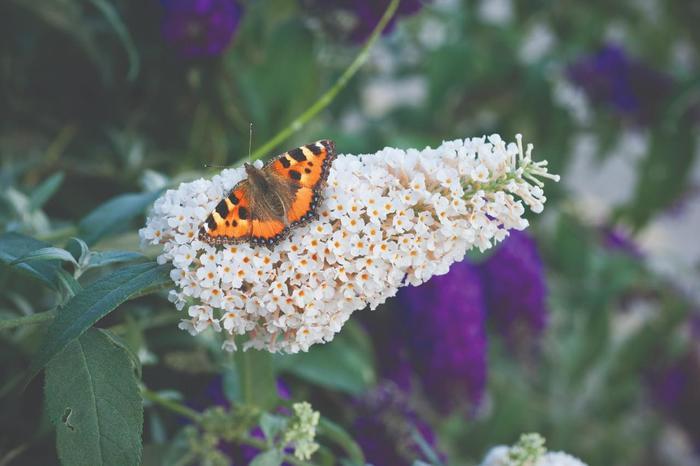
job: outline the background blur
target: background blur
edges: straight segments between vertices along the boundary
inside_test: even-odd
[[[360,311],[332,343],[277,362],[283,388],[349,429],[376,466],[407,464],[435,453],[448,465],[476,464],[493,444],[512,444],[523,431],[542,432],[552,450],[566,450],[592,465],[700,465],[700,274],[700,2],[687,0],[557,1],[479,0],[403,0],[395,20],[372,50],[369,61],[321,114],[277,148],[275,153],[322,138],[334,139],[341,153],[372,153],[385,146],[422,148],[445,140],[499,133],[508,141],[520,132],[563,181],[547,184],[548,207],[526,232],[515,234],[487,255],[476,255],[420,288],[410,288],[375,312]],[[309,107],[351,63],[389,2],[385,1],[83,0],[6,0],[0,4],[0,227],[60,245],[78,234],[96,249],[139,249],[137,231],[149,206],[163,187],[181,179],[213,175],[202,164],[235,165],[249,154],[249,122],[254,123],[253,151]],[[210,346],[176,329],[177,312],[165,298],[135,300],[100,325],[117,326],[144,364],[143,378],[150,387],[178,392],[194,407],[222,402],[227,380]],[[52,430],[41,413],[41,382],[35,382],[24,394],[0,399],[0,464],[55,464]],[[3,267],[0,313],[8,316],[44,310],[46,300],[31,282],[14,280]],[[147,410],[144,429],[145,464],[160,464],[182,422]],[[0,380],[6,380],[26,365],[41,334],[30,327],[21,335],[0,335]],[[117,197],[121,217],[98,233],[88,228],[97,207]],[[26,445],[14,459],[1,459],[19,445]]]

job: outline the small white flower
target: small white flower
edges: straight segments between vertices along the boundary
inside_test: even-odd
[[[233,352],[237,350],[237,347],[234,339],[232,338],[226,338],[222,344],[222,350],[224,350],[228,352]]]
[[[169,190],[155,202],[145,227],[140,230],[142,243],[163,245],[158,263],[172,262],[174,268],[170,275],[177,287],[168,296],[178,309],[188,308],[189,319],[180,322],[179,327],[194,335],[210,327],[228,336],[222,348],[231,351],[237,348],[230,335],[246,334],[244,347],[286,352],[306,351],[313,344],[330,341],[354,311],[367,307],[374,309],[406,284],[419,285],[434,276],[447,273],[451,264],[462,259],[470,248],[487,249],[507,235],[507,228],[525,229],[525,206],[538,213],[546,200],[540,178],[557,178],[547,172],[546,162],[534,162],[529,145],[524,152],[518,135],[516,144],[506,144],[499,136],[494,136],[444,142],[439,148],[407,151],[391,148],[361,156],[339,155],[332,165],[319,210],[319,219],[292,230],[289,236],[271,251],[242,244],[216,248],[190,237],[223,196],[246,175],[244,169],[226,169],[212,179],[180,184],[177,190]]]

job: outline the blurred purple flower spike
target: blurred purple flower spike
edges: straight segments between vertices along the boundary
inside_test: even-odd
[[[521,231],[511,230],[509,235],[492,255],[480,267],[485,293],[489,318],[510,345],[522,343],[541,334],[546,327],[548,319],[548,310],[546,304],[547,289],[543,266],[535,241],[527,234]]]
[[[607,43],[594,54],[582,57],[567,69],[567,74],[569,79],[584,90],[590,100],[596,103],[609,105],[619,113],[640,124],[649,124],[657,119],[664,103],[671,93],[674,82],[669,75],[658,71],[639,61],[630,58],[621,46]]]
[[[234,0],[162,0],[164,11],[162,26],[162,33],[164,38],[182,57],[190,59],[212,57],[220,55],[229,45],[238,27],[242,14],[242,7]]]
[[[688,351],[678,359],[663,367],[655,369],[648,377],[650,397],[654,405],[670,419],[686,432],[696,451],[700,456],[700,419],[697,415],[700,405],[700,314],[694,312],[688,323],[692,340]]]
[[[439,411],[446,412],[469,400],[474,408],[480,403],[485,387],[487,370],[486,339],[484,324],[485,310],[481,282],[475,267],[464,260],[452,266],[447,274],[433,278],[419,287],[408,287],[401,290],[398,296],[402,309],[397,317],[405,322],[405,340],[409,350],[410,358],[428,396]]]
[[[405,392],[400,389],[392,382],[386,382],[366,394],[354,403],[357,415],[351,429],[355,439],[362,448],[368,463],[378,466],[410,466],[416,459],[423,458],[422,449],[417,440],[417,436],[422,437],[426,444],[434,449],[436,440],[433,430],[410,408]]]
[[[642,258],[642,253],[639,247],[630,236],[629,234],[619,228],[611,226],[601,228],[602,243],[604,247],[610,250],[624,253],[634,258]]]

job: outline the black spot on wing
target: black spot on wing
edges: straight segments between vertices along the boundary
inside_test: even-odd
[[[231,192],[228,197],[231,202],[233,205],[237,205],[240,201],[236,195],[232,192]]]
[[[289,176],[293,179],[298,181],[299,180],[301,179],[301,173],[295,170],[290,170],[289,172]]]
[[[206,221],[209,231],[217,230],[216,229],[217,225],[212,215],[211,214],[207,217]]]
[[[286,155],[282,155],[284,156],[280,157],[280,162],[284,168],[289,168],[291,164],[291,162],[287,159]]]
[[[302,149],[300,148],[295,148],[297,149],[290,150],[288,153],[292,158],[298,162],[302,162],[306,160],[306,156],[304,154]]]
[[[240,219],[244,220],[248,219],[249,215],[248,209],[245,209],[247,208],[241,206],[238,210],[238,215]]]
[[[216,207],[215,209],[218,214],[223,218],[226,218],[229,212],[228,206],[227,205],[225,201],[221,201]]]

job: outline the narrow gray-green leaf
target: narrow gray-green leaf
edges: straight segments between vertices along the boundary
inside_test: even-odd
[[[280,466],[283,460],[283,456],[281,452],[277,450],[269,450],[259,454],[254,458],[250,464],[250,466]]]
[[[56,429],[58,455],[63,466],[140,465],[142,447],[141,436],[143,425],[143,407],[135,375],[130,360],[123,350],[101,332],[92,329],[73,341],[47,366],[45,385],[45,396],[47,412]]]
[[[100,267],[116,263],[133,262],[133,261],[144,260],[146,257],[142,254],[135,252],[114,250],[116,251],[94,252],[91,254],[86,269]]]
[[[15,233],[7,233],[0,236],[0,262],[9,264],[18,258],[33,251],[50,246],[49,244],[30,237]],[[14,266],[14,270],[19,270],[42,282],[53,289],[58,289],[57,271],[60,269],[60,262],[56,260],[30,263],[21,263]]]
[[[112,4],[105,0],[90,0],[103,15],[110,25],[114,30],[123,46],[127,54],[129,65],[129,70],[127,76],[128,81],[133,81],[138,75],[140,65],[139,58],[135,45],[129,32],[118,13]]]
[[[85,262],[90,254],[89,248],[86,242],[79,238],[71,237],[67,243],[66,248],[78,261],[81,267],[85,265]]]
[[[56,272],[57,281],[62,284],[64,289],[67,291],[68,297],[72,297],[79,293],[82,288],[79,282],[75,279],[73,275],[68,272],[64,270],[59,268]]]
[[[324,417],[321,417],[319,422],[318,431],[319,436],[324,437],[342,448],[346,454],[348,459],[354,464],[361,465],[365,465],[365,458],[361,447],[357,444],[353,438],[343,427]]]
[[[56,260],[69,262],[77,266],[77,262],[71,253],[63,249],[55,247],[45,247],[25,254],[9,263],[12,265],[16,265],[21,263]]]
[[[161,285],[170,282],[169,273],[170,266],[161,265],[149,263],[126,266],[93,282],[78,293],[58,312],[56,317],[48,329],[42,345],[33,360],[28,373],[30,379],[57,354],[99,320],[112,311],[118,306],[143,290],[157,284]]]
[[[35,210],[41,208],[53,195],[61,185],[64,179],[64,174],[60,172],[49,177],[33,190],[30,196],[30,209]]]
[[[145,211],[160,195],[161,191],[124,194],[111,199],[99,206],[80,221],[79,226],[80,236],[89,244],[93,244],[103,237],[115,233],[120,232],[127,228],[130,221]]]

